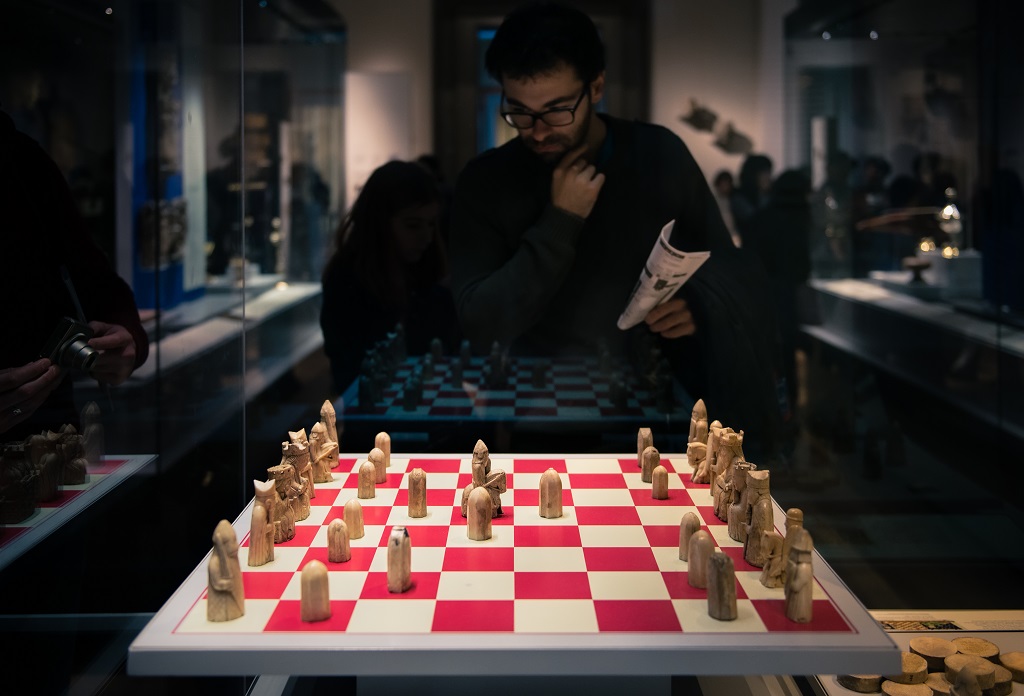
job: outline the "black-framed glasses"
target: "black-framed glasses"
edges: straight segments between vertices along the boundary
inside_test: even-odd
[[[508,124],[519,130],[526,130],[534,127],[537,120],[541,120],[548,125],[554,127],[571,125],[574,121],[576,112],[590,88],[585,87],[581,94],[572,107],[556,107],[542,112],[520,111],[502,111],[501,115]],[[504,103],[506,97],[502,92],[502,102]]]

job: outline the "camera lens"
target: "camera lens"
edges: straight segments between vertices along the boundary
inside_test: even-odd
[[[87,372],[90,370],[98,355],[97,351],[89,346],[86,337],[81,334],[76,334],[65,343],[61,352],[59,364],[63,366]]]

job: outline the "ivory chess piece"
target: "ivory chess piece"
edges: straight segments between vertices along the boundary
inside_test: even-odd
[[[756,470],[753,466],[747,471],[746,478],[745,498],[742,504],[743,513],[743,522],[745,530],[749,530],[754,507],[762,500],[768,500],[770,505],[770,472],[766,470]]]
[[[488,449],[482,440],[478,440],[474,447],[471,466],[474,487],[485,488],[492,500],[492,517],[501,515],[502,511],[500,495],[507,491],[507,479],[504,470],[492,469]],[[464,492],[464,500],[468,500],[468,493]]]
[[[213,536],[213,550],[210,557],[208,569],[207,620],[215,622],[229,621],[244,615],[244,589],[238,553],[237,537],[231,524],[226,520],[221,520],[216,527]]]
[[[747,474],[751,469],[755,469],[757,465],[747,462],[737,462],[732,469],[733,476],[728,492],[731,497],[731,501],[728,506],[727,519],[729,536],[732,540],[743,542],[746,538],[747,508]]]
[[[274,559],[274,526],[267,507],[257,499],[254,503],[251,516],[250,537],[247,555],[247,565],[251,567],[261,566]]]
[[[381,431],[375,437],[375,447],[381,450],[384,454],[385,468],[391,467],[391,439],[389,433]]]
[[[348,531],[349,539],[359,539],[363,537],[365,533],[364,528],[364,522],[362,506],[358,499],[351,499],[344,505],[343,515]]]
[[[638,468],[642,468],[642,459],[644,450],[648,447],[653,447],[653,436],[650,428],[639,428],[637,440],[637,462]]]
[[[337,443],[330,441],[326,427],[322,422],[318,422],[312,426],[309,441],[310,456],[312,461],[312,475],[314,483],[327,483],[333,480],[331,470],[338,460]]]
[[[773,511],[770,499],[766,498],[760,498],[751,511],[751,520],[746,529],[744,544],[744,558],[747,563],[755,567],[763,568],[768,559],[769,549],[764,543],[764,534],[773,529]]]
[[[275,525],[281,527],[275,535],[275,543],[281,543],[294,537],[296,520],[299,519],[298,512],[300,508],[299,495],[302,489],[294,480],[295,469],[290,464],[280,464],[268,469],[269,480],[274,480],[277,499],[274,505],[274,514],[273,518]]]
[[[472,492],[476,487],[476,484],[471,481],[463,490],[461,501],[461,514],[465,519],[468,515],[468,504],[469,498]]]
[[[737,619],[737,596],[734,563],[731,557],[719,551],[715,551],[708,560],[707,596],[709,617],[722,621],[730,621]]]
[[[701,528],[701,520],[696,513],[691,511],[684,514],[681,519],[679,537],[679,560],[688,561],[690,539],[695,532]]]
[[[715,513],[722,521],[728,522],[728,507],[732,499],[728,491],[732,482],[732,471],[735,464],[745,461],[742,450],[743,432],[736,433],[730,428],[720,432],[714,463],[715,467],[712,473],[714,483],[712,489]]]
[[[788,565],[788,561],[793,540],[796,536],[796,530],[802,529],[804,519],[802,509],[794,507],[786,510],[785,534],[784,539],[783,553],[784,563]]]
[[[687,444],[687,460],[692,469],[691,476],[692,483],[708,483],[709,479],[707,465],[707,444],[699,442],[692,442]]]
[[[654,446],[648,446],[643,451],[641,455],[641,481],[645,483],[652,483],[652,476],[654,468],[660,464],[660,453]]]
[[[669,498],[668,487],[668,473],[666,468],[659,464],[653,469],[652,476],[652,499],[665,500]]]
[[[291,447],[285,452],[283,461],[287,461],[295,468],[297,480],[303,488],[304,504],[307,509],[307,514],[297,519],[305,519],[308,514],[309,500],[315,498],[315,489],[312,471],[312,461],[310,455],[309,441],[304,428],[295,432],[289,431],[289,440]]]
[[[476,487],[470,493],[467,505],[468,517],[467,534],[469,539],[479,541],[490,539],[492,535],[492,519],[493,509],[490,495],[486,488]]]
[[[411,542],[408,530],[405,526],[394,526],[388,540],[387,567],[387,581],[388,591],[392,593],[401,593],[407,591],[411,586]]]
[[[332,403],[326,399],[321,407],[320,414],[321,422],[324,425],[327,432],[327,440],[336,444],[336,450],[340,447],[340,443],[337,425],[336,412]],[[331,468],[335,468],[339,462],[334,461]]]
[[[563,515],[562,504],[562,492],[563,488],[560,476],[554,468],[548,468],[541,476],[539,486],[539,516],[548,519],[559,518]]]
[[[422,468],[416,468],[409,474],[408,501],[408,516],[411,518],[422,518],[427,516],[427,496],[426,475]]]
[[[708,435],[708,430],[707,409],[702,399],[698,399],[691,412],[691,416],[687,443],[697,442],[706,443]]]
[[[764,587],[771,588],[783,587],[784,583],[785,566],[786,560],[783,554],[783,537],[773,529],[764,532],[762,544],[767,554],[766,561],[763,566],[759,580]]]
[[[809,532],[801,528],[795,535],[787,562],[787,569],[784,590],[786,613],[787,618],[798,623],[809,623],[812,618],[813,596],[813,573],[812,562],[813,540]]]
[[[373,462],[367,460],[358,468],[358,480],[357,497],[361,499],[371,499],[375,498],[375,488],[376,484],[377,468]]]
[[[708,562],[714,550],[714,542],[709,532],[704,529],[699,529],[689,538],[688,557],[688,582],[691,587],[700,588],[706,588],[708,579]]]
[[[83,437],[71,424],[65,424],[60,429],[58,435],[57,453],[61,459],[60,474],[60,484],[65,485],[78,485],[86,483],[88,461]]]
[[[327,532],[328,540],[328,560],[333,563],[348,562],[351,558],[351,551],[348,527],[344,519],[340,518],[335,518],[328,526]]]
[[[262,545],[266,548],[258,553],[264,558],[263,563],[274,560],[274,544],[278,541],[280,525],[277,521],[276,512],[279,499],[275,487],[275,481],[272,479],[265,482],[254,480],[254,508],[259,505],[265,509],[267,522],[267,527],[264,531],[265,537]],[[252,530],[250,536],[249,565],[261,565],[262,563],[253,563],[253,545],[261,546],[261,542],[254,540]]]
[[[311,483],[309,478],[302,475],[309,465],[308,446],[300,441],[293,441],[289,442],[282,442],[282,460],[278,466],[267,471],[273,471],[279,467],[288,467],[291,471],[291,478],[295,493],[294,501],[296,520],[303,520],[307,518],[310,512]]]
[[[306,622],[316,622],[328,619],[331,615],[327,567],[320,561],[315,559],[308,562],[302,569],[300,582],[301,610],[301,621]]]
[[[368,461],[373,465],[375,473],[375,484],[384,484],[387,480],[387,464],[384,453],[380,448],[375,447],[369,452]]]

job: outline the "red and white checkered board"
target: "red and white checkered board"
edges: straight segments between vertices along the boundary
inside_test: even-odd
[[[510,366],[508,387],[504,389],[487,389],[483,382],[483,369],[487,359],[474,356],[459,382],[454,382],[449,371],[457,358],[445,357],[435,367],[435,377],[423,381],[423,398],[414,410],[405,410],[402,399],[404,385],[422,359],[406,359],[398,368],[391,384],[382,391],[383,400],[371,407],[359,403],[346,417],[371,414],[377,417],[404,419],[412,417],[474,417],[486,419],[525,418],[550,418],[564,420],[592,420],[600,418],[663,419],[666,414],[658,410],[654,394],[644,389],[637,388],[632,378],[625,405],[616,406],[609,397],[610,378],[601,373],[596,359],[564,360],[550,360],[544,387],[537,388],[532,385],[532,368],[536,358],[515,358]],[[677,404],[670,415],[689,418],[689,412],[684,413]]]
[[[261,567],[247,567],[248,536],[241,541],[240,556],[246,595],[245,616],[232,622],[208,623],[203,592],[173,629],[174,634],[340,632],[348,634],[433,634],[474,632],[526,634],[685,633],[775,633],[852,634],[858,631],[816,579],[812,622],[800,625],[785,618],[783,589],[767,589],[759,583],[760,570],[744,562],[742,545],[729,538],[726,526],[713,515],[708,486],[690,484],[685,457],[661,459],[670,476],[670,499],[652,500],[650,484],[644,484],[634,456],[492,456],[492,468],[507,472],[508,490],[502,497],[503,515],[494,519],[492,540],[469,541],[459,507],[463,488],[471,481],[470,456],[392,456],[386,484],[378,484],[375,498],[362,501],[366,536],[351,541],[352,559],[345,563],[327,562],[327,524],[342,515],[345,502],[356,497],[358,459],[342,457],[330,484],[317,484],[309,518],[297,524],[295,539],[275,547],[275,560]],[[688,586],[687,563],[678,559],[679,521],[688,510],[700,515],[719,548],[735,561],[739,617],[734,621],[717,621],[708,617],[706,591]],[[300,620],[300,569],[313,558],[327,564],[332,614],[326,622],[304,623]],[[393,525],[406,525],[411,538],[413,586],[406,594],[386,591],[386,543]],[[563,517],[544,520],[538,513],[538,478],[550,467],[559,472],[563,483]],[[407,517],[407,471],[421,467],[427,476],[428,516],[417,520]]]

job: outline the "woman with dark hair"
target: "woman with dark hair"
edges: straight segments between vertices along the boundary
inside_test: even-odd
[[[393,160],[373,171],[337,232],[336,251],[328,262],[323,275],[323,302],[321,317],[325,351],[330,361],[336,389],[341,392],[355,379],[366,351],[403,323],[409,354],[426,354],[433,338],[440,338],[447,352],[455,352],[459,338],[457,318],[448,282],[447,261],[439,227],[441,199],[435,179],[419,164]]]
[[[748,224],[755,213],[765,205],[772,183],[773,162],[769,157],[759,154],[750,154],[743,162],[739,175],[738,185],[732,196],[731,203],[734,224],[741,239],[745,244],[748,231]]]

